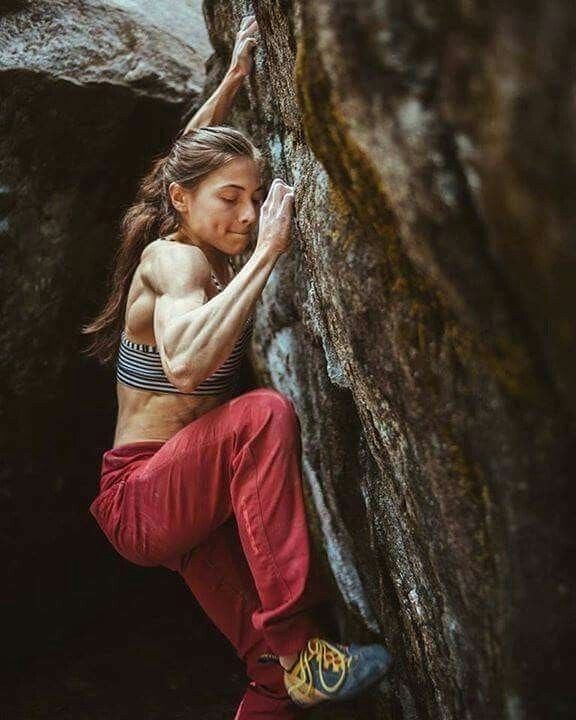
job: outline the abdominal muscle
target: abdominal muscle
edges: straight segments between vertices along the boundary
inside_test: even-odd
[[[156,393],[129,387],[117,381],[118,416],[113,448],[128,443],[150,440],[166,441],[195,419],[230,399],[234,396],[234,391],[210,396],[178,396],[165,393]]]

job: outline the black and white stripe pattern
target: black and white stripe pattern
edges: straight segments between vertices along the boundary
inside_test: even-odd
[[[252,314],[245,323],[244,328],[228,358],[207,378],[190,393],[184,393],[171,384],[164,373],[159,352],[156,346],[132,342],[127,339],[125,331],[122,332],[116,369],[116,376],[118,381],[126,385],[155,392],[164,392],[188,395],[211,395],[225,392],[233,388],[237,381],[242,359],[251,339],[254,321]],[[222,286],[212,272],[212,277],[218,289],[222,291]]]

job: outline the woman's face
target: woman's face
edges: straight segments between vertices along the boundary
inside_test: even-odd
[[[176,183],[170,184],[170,192],[174,206],[181,214],[185,232],[194,240],[214,246],[226,254],[240,254],[247,246],[252,238],[259,219],[260,209],[264,193],[260,171],[258,164],[250,158],[236,158],[221,168],[212,172],[195,188],[188,191]]]

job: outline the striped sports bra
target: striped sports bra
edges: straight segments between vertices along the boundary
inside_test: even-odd
[[[191,392],[187,393],[178,390],[167,378],[162,367],[160,355],[157,346],[131,342],[126,336],[126,332],[122,330],[116,368],[116,377],[119,382],[132,387],[158,392],[174,393],[184,395],[211,395],[223,393],[234,388],[237,382],[242,359],[250,341],[252,333],[254,319],[252,314],[245,323],[243,330],[228,358],[208,377]],[[221,285],[212,270],[211,276],[219,292],[225,287]]]

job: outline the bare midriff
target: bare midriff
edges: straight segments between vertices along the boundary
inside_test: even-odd
[[[157,441],[166,441],[195,419],[235,396],[233,391],[212,396],[183,396],[164,393],[156,393],[129,387],[117,381],[118,416],[113,447],[129,443],[152,440]]]

